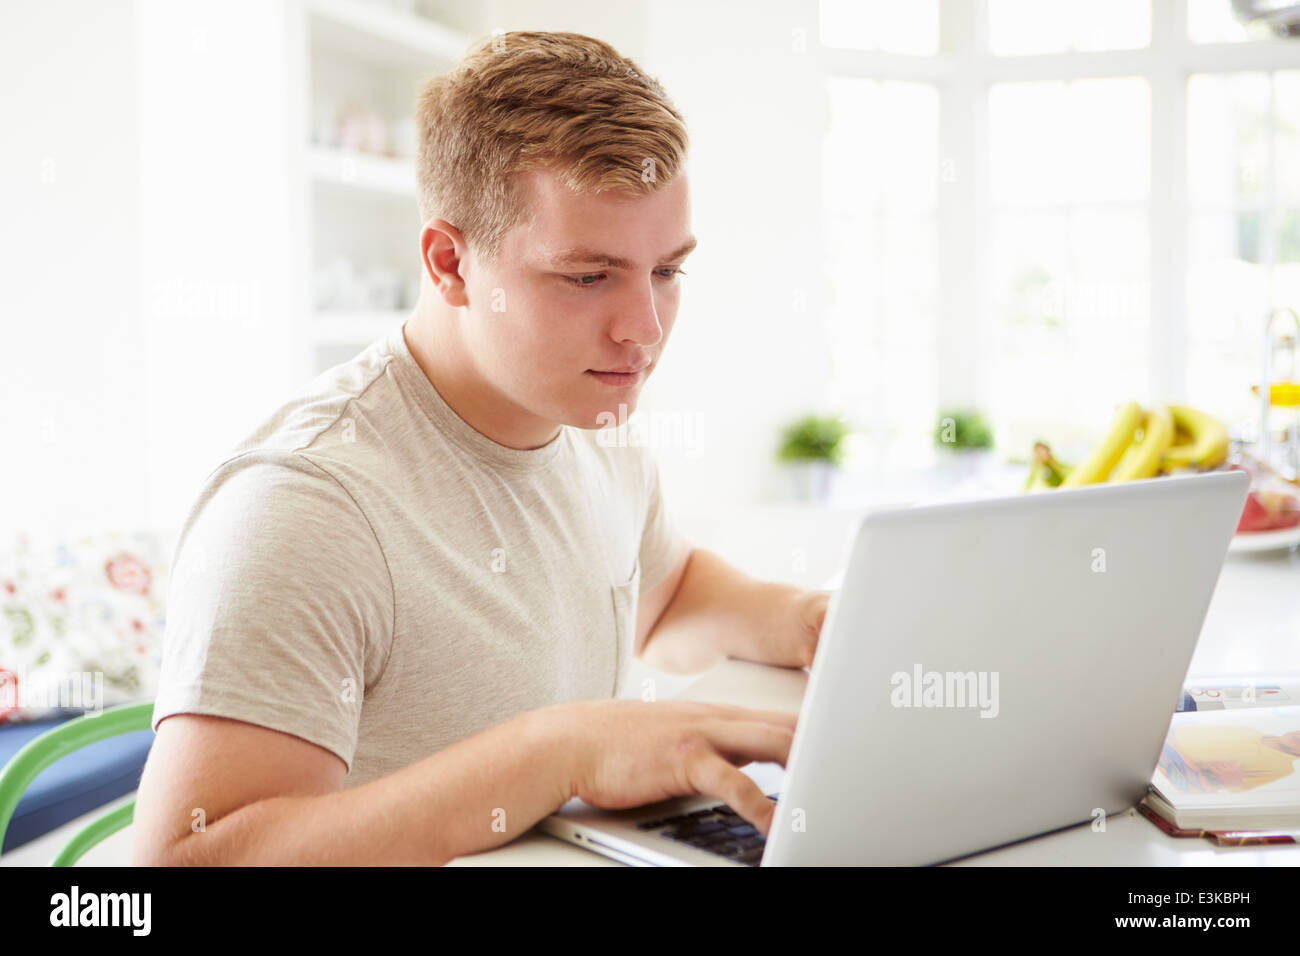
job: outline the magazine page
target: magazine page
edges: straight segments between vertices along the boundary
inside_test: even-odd
[[[1268,707],[1243,707],[1175,713],[1152,780],[1153,787],[1178,810],[1233,807],[1252,808],[1300,807],[1300,705]]]

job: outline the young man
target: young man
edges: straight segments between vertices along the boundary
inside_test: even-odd
[[[612,699],[630,653],[675,672],[700,670],[727,655],[785,666],[811,664],[828,594],[755,581],[680,538],[662,499],[654,459],[636,444],[601,441],[599,427],[636,399],[663,352],[678,309],[681,265],[691,249],[685,127],[659,86],[601,41],[571,33],[508,33],[476,47],[456,70],[429,81],[418,97],[423,287],[413,316],[350,362],[330,370],[270,418],[209,476],[181,533],[171,578],[162,679],[153,718],[157,733],[135,809],[135,862],[170,864],[437,864],[514,839],[573,796],[614,809],[699,792],[727,802],[766,834],[773,807],[739,766],[787,759],[795,715],[714,705]]]

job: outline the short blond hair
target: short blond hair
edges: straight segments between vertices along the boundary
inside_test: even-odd
[[[495,262],[505,233],[526,217],[515,174],[539,168],[553,168],[570,188],[581,193],[624,189],[648,194],[670,182],[684,163],[689,143],[685,123],[658,82],[604,41],[576,33],[517,31],[494,35],[475,44],[454,69],[423,82],[416,97],[418,204],[423,223],[440,217],[457,228],[477,255]]]

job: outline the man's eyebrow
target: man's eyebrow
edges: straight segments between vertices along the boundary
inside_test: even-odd
[[[635,267],[635,263],[625,258],[614,256],[586,247],[575,247],[560,252],[547,259],[547,264],[552,267],[568,265],[597,265],[610,268],[631,269]],[[687,255],[697,246],[697,239],[693,237],[680,247],[664,257],[661,261],[669,261],[678,259]]]

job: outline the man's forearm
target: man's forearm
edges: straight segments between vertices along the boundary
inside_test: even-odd
[[[460,855],[487,850],[514,839],[568,800],[573,744],[542,711],[529,712],[475,735],[383,778],[324,795],[274,797],[241,808],[174,843],[162,863],[170,865],[441,865]]]
[[[806,663],[788,658],[788,629],[791,625],[790,607],[806,592],[794,586],[760,580],[743,573],[707,549],[695,548],[674,596],[647,639],[644,661],[664,671],[679,673],[699,672],[727,657],[791,666]]]

